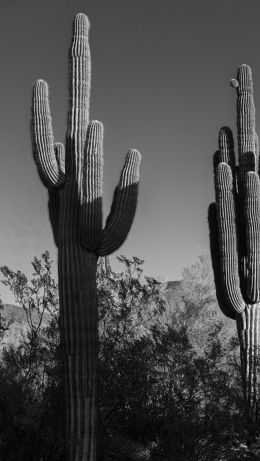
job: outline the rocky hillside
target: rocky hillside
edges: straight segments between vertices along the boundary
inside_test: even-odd
[[[0,351],[12,344],[18,344],[20,338],[26,335],[28,328],[28,323],[25,311],[21,306],[19,306],[8,304],[4,304],[2,314],[3,319],[9,323],[10,322],[9,329],[5,333],[0,343]],[[43,315],[42,325],[47,325],[50,319],[50,315],[47,313]],[[36,322],[38,319],[37,313],[35,313],[32,319]]]
[[[220,310],[216,301],[200,306],[199,301],[189,308],[183,301],[183,294],[181,281],[170,281],[165,284],[165,293],[171,313],[175,313],[173,318],[175,322],[179,319],[181,323],[187,327],[190,340],[193,346],[198,353],[202,350],[208,337],[210,341],[210,334],[216,333],[220,340],[225,343],[232,337],[236,335],[235,322],[225,317]],[[0,342],[0,352],[11,344],[18,344],[21,337],[26,334],[28,328],[28,324],[25,312],[22,307],[9,304],[5,304],[2,315],[5,320],[10,321],[10,325],[9,330],[5,332],[3,339]],[[50,315],[47,311],[43,318],[42,324],[47,325],[50,320]],[[219,332],[214,331],[216,326],[222,324],[222,326]],[[35,313],[34,321],[37,322],[37,314]]]

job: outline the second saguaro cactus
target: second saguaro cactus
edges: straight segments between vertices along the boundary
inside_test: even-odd
[[[241,371],[244,394],[251,418],[256,421],[258,413],[259,385],[260,307],[260,191],[259,168],[259,153],[258,140],[255,127],[255,109],[253,97],[253,85],[251,69],[248,65],[243,65],[238,68],[237,78],[231,81],[232,86],[236,88],[237,94],[237,127],[239,168],[235,164],[234,144],[231,130],[225,127],[220,130],[219,139],[219,148],[214,160],[216,203],[211,205],[210,210],[211,243],[213,267],[215,276],[216,290],[220,306],[225,315],[236,320],[240,345],[241,363]]]
[[[48,96],[48,85],[42,80],[38,80],[33,87],[32,112],[32,138],[34,158],[42,181],[49,191],[49,214],[55,241],[58,248],[58,268],[60,297],[61,337],[63,348],[65,384],[65,428],[66,456],[69,461],[94,461],[96,457],[96,389],[97,341],[96,270],[98,257],[108,255],[117,249],[124,241],[131,227],[136,209],[140,156],[138,150],[129,150],[118,185],[115,190],[111,210],[103,230],[102,221],[103,124],[96,121],[89,122],[90,70],[90,55],[88,41],[89,22],[86,16],[80,13],[75,18],[73,24],[73,35],[69,55],[69,104],[66,146],[54,142]]]

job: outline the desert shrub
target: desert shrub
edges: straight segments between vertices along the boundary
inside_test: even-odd
[[[241,389],[237,340],[233,336],[233,330],[221,321],[210,276],[210,267],[204,256],[184,272],[181,283],[167,285],[145,275],[142,267],[143,261],[135,257],[131,259],[121,256],[122,272],[114,272],[107,261],[100,259],[97,273],[99,338],[98,377],[98,460],[145,461],[191,461],[229,461],[242,459],[251,460],[259,459],[259,427],[254,427],[245,419]],[[62,359],[59,334],[58,288],[52,276],[50,256],[47,252],[33,261],[33,274],[30,283],[24,273],[12,271],[5,266],[1,268],[4,280],[16,297],[17,303],[24,309],[27,326],[27,335],[19,339],[2,353],[0,361],[0,460],[53,461],[63,460],[62,443],[62,408],[63,404]]]

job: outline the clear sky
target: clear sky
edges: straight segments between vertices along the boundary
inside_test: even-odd
[[[1,61],[0,82],[0,154],[1,158],[0,179],[0,207],[1,211],[0,240],[0,264],[30,273],[30,261],[47,248],[55,260],[56,254],[47,213],[47,194],[38,177],[32,157],[29,126],[32,84],[36,79],[43,78],[49,83],[55,140],[63,142],[65,138],[67,103],[67,57],[73,17],[79,12],[87,14],[91,23],[90,36],[92,67],[91,119],[101,120],[105,127],[104,158],[104,216],[108,213],[114,189],[117,182],[125,154],[132,147],[139,149],[142,154],[140,193],[136,219],[127,240],[118,253],[145,259],[145,273],[171,280],[180,278],[182,268],[193,263],[201,248],[208,245],[207,207],[214,198],[212,166],[212,156],[217,147],[218,130],[225,124],[235,130],[235,92],[229,85],[230,78],[235,77],[237,67],[244,62],[252,66],[255,85],[255,104],[260,107],[260,86],[256,83],[260,79],[259,30],[260,0],[84,0],[0,0],[0,55]],[[4,302],[12,302],[5,288],[0,286],[0,292]]]

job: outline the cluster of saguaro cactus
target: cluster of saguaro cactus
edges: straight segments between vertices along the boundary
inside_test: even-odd
[[[241,370],[244,395],[251,416],[255,419],[258,411],[257,406],[259,390],[259,370],[260,316],[260,192],[259,169],[259,153],[258,140],[255,128],[255,110],[253,96],[253,85],[251,69],[248,65],[243,65],[238,68],[237,79],[231,80],[231,85],[237,89],[237,130],[239,167],[235,165],[234,143],[231,130],[225,127],[220,130],[219,139],[219,149],[214,156],[214,164],[216,203],[210,206],[209,215],[212,258],[216,287],[216,291],[220,307],[226,316],[236,320],[241,354]]]
[[[67,460],[73,461],[94,461],[96,457],[96,385],[97,339],[96,274],[97,260],[99,256],[105,256],[116,250],[124,241],[131,227],[136,208],[139,173],[140,153],[136,150],[129,150],[120,178],[114,194],[112,206],[104,230],[102,226],[102,181],[103,159],[102,151],[103,137],[103,128],[101,123],[96,121],[89,122],[90,68],[90,57],[88,41],[89,19],[83,14],[77,14],[73,24],[73,34],[69,56],[69,103],[66,147],[59,143],[54,143],[48,97],[48,87],[44,81],[38,80],[33,87],[32,112],[32,138],[34,158],[41,178],[49,193],[49,214],[54,237],[58,250],[58,267],[60,298],[61,333],[64,361],[65,391],[65,435]]]

